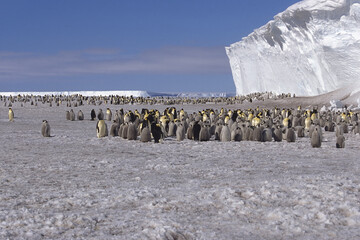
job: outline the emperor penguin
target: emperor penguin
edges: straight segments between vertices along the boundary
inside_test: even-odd
[[[99,120],[97,123],[96,129],[97,131],[97,137],[100,138],[107,136],[108,136],[108,132],[107,125],[104,120]]]
[[[276,127],[273,134],[274,140],[277,142],[281,142],[283,138],[282,139],[283,135],[282,137],[282,131],[280,127],[281,126],[276,126]]]
[[[112,117],[112,113],[110,109],[111,108],[107,108],[106,113],[106,119],[107,121],[111,121]]]
[[[80,121],[84,120],[84,115],[82,111],[80,110],[79,109],[77,116],[78,120]]]
[[[8,114],[9,120],[9,121],[13,122],[14,120],[14,113],[11,107],[10,106]]]
[[[231,141],[235,141],[238,142],[242,141],[243,135],[242,129],[240,127],[236,127],[238,128],[232,130],[231,133]]]
[[[201,128],[201,126],[198,121],[195,121],[192,130],[193,128],[193,138],[195,141],[199,141],[199,136]]]
[[[296,136],[295,132],[293,128],[287,128],[286,131],[286,141],[289,142],[295,142],[296,140]]]
[[[41,133],[43,137],[50,137],[50,126],[47,120],[43,120],[41,129]]]
[[[202,124],[201,127],[199,134],[199,141],[208,141],[210,140],[210,136],[209,129],[206,125],[205,127],[205,124]]]
[[[218,123],[217,122],[215,129],[215,140],[220,140],[221,132],[222,128],[222,124]]]
[[[129,140],[137,140],[137,129],[135,123],[129,123],[128,127],[127,138]]]
[[[70,120],[70,112],[68,111],[66,111],[66,120]]]
[[[261,141],[264,142],[271,142],[272,140],[272,130],[268,127],[266,127],[263,131],[262,129],[261,137]]]
[[[70,115],[70,121],[75,121],[75,114],[72,108],[69,113]]]
[[[345,137],[342,135],[341,135],[337,137],[336,142],[336,148],[345,148]]]
[[[168,136],[171,137],[175,136],[176,135],[176,131],[177,125],[172,121],[170,121],[169,124]]]
[[[91,120],[94,121],[96,117],[96,113],[94,109],[92,109],[91,112]]]
[[[150,130],[148,126],[145,127],[141,129],[140,137],[140,141],[143,142],[150,142],[151,140],[151,135]]]
[[[336,126],[336,137],[338,137],[344,134],[344,130],[343,125],[340,124]]]
[[[303,126],[297,126],[296,128],[297,132],[297,136],[298,138],[302,138],[305,137],[305,130]]]
[[[97,116],[99,120],[104,120],[104,112],[103,114],[102,109],[99,109],[98,115]]]
[[[163,132],[161,127],[160,124],[155,124],[157,123],[153,122],[151,124],[151,132],[153,136],[154,140],[155,143],[159,143],[159,141],[163,135]]]
[[[176,131],[176,137],[177,141],[183,141],[185,138],[185,128],[183,124],[182,123],[178,125]]]
[[[360,129],[359,122],[356,122],[352,129],[352,133],[355,134],[360,134]]]
[[[119,131],[118,127],[119,127],[118,123],[114,120],[110,128],[110,136],[114,137],[117,136],[118,136],[118,129]]]
[[[255,127],[253,133],[253,139],[251,140],[256,141],[261,141],[261,136],[263,129],[262,127]]]
[[[226,142],[231,141],[231,133],[229,127],[226,125],[225,124],[222,128],[220,137],[220,141],[222,142]]]
[[[187,139],[193,140],[193,123],[192,121],[189,125],[188,130],[187,128],[187,133],[186,136],[187,134]]]
[[[316,126],[313,131],[311,135],[311,146],[314,148],[320,148],[321,146],[321,132],[319,130],[320,127],[318,126]]]
[[[127,139],[127,136],[129,123],[125,123],[124,125],[123,123],[122,132],[120,136],[124,139]]]

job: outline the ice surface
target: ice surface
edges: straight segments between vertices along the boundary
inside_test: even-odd
[[[166,138],[163,144],[145,143],[124,140],[117,137],[96,138],[95,122],[90,120],[90,110],[109,107],[114,112],[122,106],[126,111],[151,106],[130,105],[121,106],[107,105],[96,106],[88,105],[74,108],[75,113],[81,109],[85,115],[85,121],[65,121],[65,103],[57,107],[39,103],[38,108],[27,103],[22,108],[19,103],[14,103],[15,122],[7,121],[7,107],[0,105],[0,239],[165,239],[166,235],[178,234],[190,239],[358,239],[360,223],[360,188],[359,135],[346,134],[346,149],[335,149],[335,134],[325,132],[324,141],[320,149],[311,149],[309,138],[297,139],[295,144],[270,142],[266,143],[252,142],[196,142],[188,140],[178,142],[171,138]],[[214,109],[225,107],[234,109],[261,106],[273,103],[280,107],[292,102],[287,100],[278,100],[270,102],[255,102],[251,105],[213,105]],[[44,139],[40,133],[42,119],[49,120],[53,137]],[[205,105],[179,105],[178,109],[182,108],[191,113],[209,107]],[[153,107],[162,111],[169,106],[157,105]],[[329,102],[329,97],[321,96],[325,101]],[[302,103],[294,102],[294,107]],[[308,102],[315,102],[312,97]]]
[[[254,92],[272,91],[278,93],[292,93],[305,96],[321,94],[347,86],[359,81],[360,71],[360,18],[360,0],[304,0],[290,7],[285,11],[275,16],[274,19],[248,36],[226,48],[227,54],[229,58],[236,89],[238,95]]]
[[[35,96],[56,95],[73,95],[78,94],[84,96],[109,96],[111,95],[140,97],[156,97],[160,96],[167,97],[187,97],[191,98],[210,97],[226,97],[235,96],[235,93],[217,92],[191,92],[173,93],[161,92],[163,93],[158,92],[138,91],[56,91],[51,92],[0,92],[0,95],[5,96],[31,95]]]
[[[35,96],[56,95],[74,95],[79,94],[83,96],[108,96],[112,95],[125,96],[131,97],[129,96],[140,97],[149,97],[150,95],[145,91],[57,91],[47,92],[43,91],[45,92],[0,92],[0,95],[4,96],[31,95]]]

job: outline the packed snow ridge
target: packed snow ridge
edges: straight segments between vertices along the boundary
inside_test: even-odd
[[[291,6],[283,12],[275,16],[273,20],[256,30],[248,36],[226,48],[229,59],[236,88],[237,95],[242,95],[254,92],[272,91],[278,93],[293,93],[304,96],[311,96],[329,92],[341,88],[348,87],[360,80],[360,0],[305,0]],[[360,88],[351,90],[359,91]]]

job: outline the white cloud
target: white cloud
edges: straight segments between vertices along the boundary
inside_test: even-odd
[[[0,52],[0,79],[4,80],[8,79],[17,79],[27,77],[73,76],[95,74],[109,74],[113,75],[120,74],[196,74],[223,73],[230,73],[229,64],[223,47],[210,47],[206,48],[186,47],[167,47],[165,48],[149,50],[136,55],[129,55],[115,49],[89,49],[78,51],[66,51],[51,55],[31,53]]]

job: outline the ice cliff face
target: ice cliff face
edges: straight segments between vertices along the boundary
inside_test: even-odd
[[[261,91],[272,91],[278,93],[294,93],[298,95],[315,95],[328,92],[360,81],[360,0],[305,0],[291,6],[285,11],[275,16],[274,19],[248,36],[226,48],[229,59],[236,88],[237,95]]]

